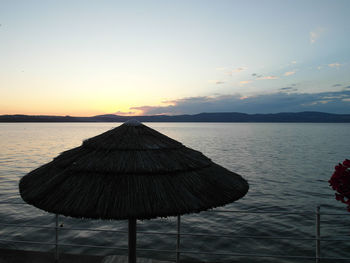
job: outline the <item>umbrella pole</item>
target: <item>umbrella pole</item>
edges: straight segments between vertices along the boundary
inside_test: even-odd
[[[131,263],[136,263],[136,219],[129,219],[128,222],[128,262]]]

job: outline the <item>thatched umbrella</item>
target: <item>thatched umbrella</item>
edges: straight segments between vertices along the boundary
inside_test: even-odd
[[[129,219],[129,262],[136,262],[136,219],[149,219],[159,217],[176,216],[210,209],[230,203],[244,196],[247,192],[249,187],[247,181],[240,176],[216,164],[199,152],[186,147],[180,143],[134,120],[131,120],[116,128],[84,141],[82,145],[62,153],[52,161],[32,171],[23,177],[19,183],[20,194],[24,201],[48,212],[79,218],[106,219]]]

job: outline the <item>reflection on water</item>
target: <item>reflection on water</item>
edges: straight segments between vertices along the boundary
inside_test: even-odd
[[[327,182],[333,171],[333,166],[349,156],[350,143],[348,139],[350,124],[305,124],[227,123],[149,123],[148,125],[194,149],[201,151],[214,161],[248,179],[251,191],[241,200],[217,210],[223,210],[303,212],[310,212],[309,215],[259,214],[239,213],[211,212],[182,216],[182,232],[222,235],[261,236],[290,236],[313,239],[315,227],[314,211],[317,205],[322,204],[322,212],[345,212],[345,206],[335,201],[333,192],[329,187]],[[18,192],[18,180],[31,170],[51,160],[61,152],[80,145],[83,140],[120,125],[115,123],[0,123],[0,201],[21,202]],[[181,249],[208,252],[291,255],[314,256],[314,241],[235,238],[200,237],[182,236]],[[127,221],[80,220],[62,217],[59,219],[64,225],[60,232],[60,242],[93,245],[127,247],[127,234],[84,231],[67,231],[69,227],[127,230]],[[321,237],[348,239],[342,242],[322,241],[322,256],[350,257],[350,216],[328,216],[324,215],[322,219]],[[14,205],[0,204],[0,222],[34,225],[54,225],[54,216],[27,205]],[[1,239],[31,240],[35,241],[54,242],[54,231],[32,228],[20,228],[1,227],[0,231]],[[145,248],[175,250],[176,236],[138,234],[138,248]],[[187,259],[193,258],[207,261],[254,262],[310,262],[310,260],[274,259],[270,258],[254,259],[188,254],[181,257]],[[141,231],[151,231],[172,232],[176,231],[176,218],[161,219],[140,221],[137,228]],[[126,254],[125,250],[116,251],[73,247],[63,247],[64,251],[75,253],[108,254],[115,253]],[[176,254],[158,253],[151,256],[162,258],[174,258]],[[2,242],[1,247],[23,248],[23,245]],[[47,246],[26,246],[26,248],[48,250]],[[149,256],[144,252],[139,254]]]

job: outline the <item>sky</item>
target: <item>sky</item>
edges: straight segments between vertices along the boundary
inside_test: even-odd
[[[332,0],[274,0],[241,1],[237,0],[121,1],[108,1],[0,0],[0,114],[60,115],[89,116],[104,114],[134,115],[175,114],[194,114],[204,112],[230,112],[263,113],[315,111],[338,113],[350,113],[350,1]]]

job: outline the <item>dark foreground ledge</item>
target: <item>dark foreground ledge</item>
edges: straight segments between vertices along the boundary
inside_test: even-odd
[[[53,252],[47,252],[31,251],[10,249],[6,249],[0,248],[0,263],[55,263],[54,254]],[[88,255],[65,254],[61,253],[59,259],[58,263],[127,263],[128,261],[127,256],[115,255],[104,256]],[[137,258],[137,263],[174,263],[167,261],[161,261],[153,259],[143,258]],[[189,263],[188,261],[183,263]]]

